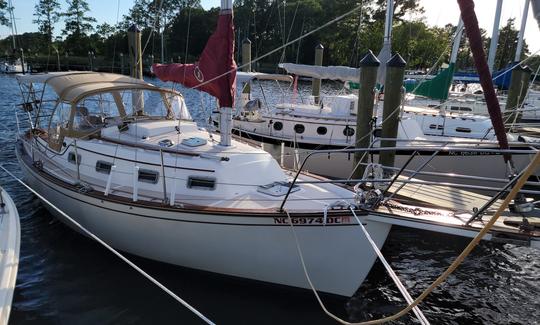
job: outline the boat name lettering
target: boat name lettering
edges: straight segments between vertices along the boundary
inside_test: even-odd
[[[291,219],[293,224],[324,224],[324,220],[323,217],[293,217]],[[327,217],[326,224],[346,224],[351,222],[351,216],[333,216],[331,217]],[[274,224],[289,224],[288,217],[274,217]]]
[[[448,153],[451,156],[484,156],[495,155],[499,155],[499,153],[487,152],[479,152],[475,151],[471,152],[452,152],[452,151]]]

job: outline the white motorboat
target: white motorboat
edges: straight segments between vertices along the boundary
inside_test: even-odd
[[[8,323],[16,281],[19,262],[20,240],[20,224],[18,212],[15,203],[4,189],[0,186],[0,285],[2,289],[0,293],[0,323],[4,324]]]

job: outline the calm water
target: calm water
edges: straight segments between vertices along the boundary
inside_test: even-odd
[[[99,245],[71,230],[54,219],[34,196],[0,171],[0,182],[11,194],[18,206],[21,219],[22,237],[19,271],[10,320],[13,324],[201,324],[195,316]],[[432,324],[538,324],[540,320],[540,252],[529,248],[487,243],[482,243],[444,285],[436,290],[420,307]],[[135,262],[218,324],[337,324],[324,315],[313,296],[307,291],[288,289],[190,270],[132,257]],[[414,297],[433,281],[465,247],[467,240],[459,238],[394,227],[383,249],[384,254]],[[390,314],[404,306],[404,301],[378,261],[367,279],[352,299],[324,299],[332,311],[353,322]],[[18,86],[13,78],[0,75],[0,161],[16,174],[21,175],[17,165],[10,136],[3,128],[15,129],[12,104],[19,102]],[[192,109],[199,110],[200,104],[211,105],[211,100],[194,92],[186,92],[186,97]],[[267,96],[275,99],[280,96],[268,96],[275,89],[268,83]],[[403,318],[398,324],[414,323],[413,318]],[[208,113],[195,114],[201,121],[208,117]]]

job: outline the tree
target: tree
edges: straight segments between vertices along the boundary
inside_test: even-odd
[[[96,22],[95,18],[86,15],[90,10],[88,3],[84,0],[66,0],[68,7],[67,11],[63,15],[65,18],[65,27],[63,31],[63,35],[67,35],[65,42],[68,50],[77,55],[85,55],[88,50],[92,48],[92,44],[88,44],[89,42],[88,33],[92,32],[94,28],[93,28],[92,23]]]
[[[9,25],[9,20],[6,16],[6,11],[9,10],[8,5],[5,0],[0,0],[0,25],[5,25],[5,26]]]
[[[95,18],[84,15],[91,10],[90,9],[88,3],[84,0],[66,0],[68,7],[67,11],[63,15],[65,18],[65,27],[63,31],[63,35],[74,36],[80,37],[94,30],[92,23],[96,22]]]
[[[499,30],[499,38],[495,60],[495,69],[500,70],[504,68],[509,64],[513,62],[514,60],[515,53],[517,49],[518,36],[519,32],[515,27],[515,18],[511,18],[507,21],[506,25]],[[524,59],[526,53],[529,53],[527,44],[524,40],[523,45],[522,53],[520,55],[520,59]]]
[[[48,46],[51,46],[53,36],[54,24],[59,21],[60,17],[60,3],[56,0],[39,0],[38,4],[35,5],[35,10],[34,15],[38,18],[32,21],[38,25],[38,30],[46,36]]]

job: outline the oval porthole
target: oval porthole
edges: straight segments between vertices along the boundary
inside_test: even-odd
[[[327,128],[322,126],[321,126],[317,128],[317,134],[321,135],[325,135],[327,132]]]
[[[355,134],[355,130],[352,128],[348,126],[345,126],[347,127],[343,130],[343,134],[348,137],[350,137],[354,135]]]
[[[305,126],[301,124],[296,124],[294,127],[294,131],[299,134],[302,134],[305,130]]]
[[[279,131],[283,129],[283,125],[282,122],[274,122],[273,125],[274,130]]]

